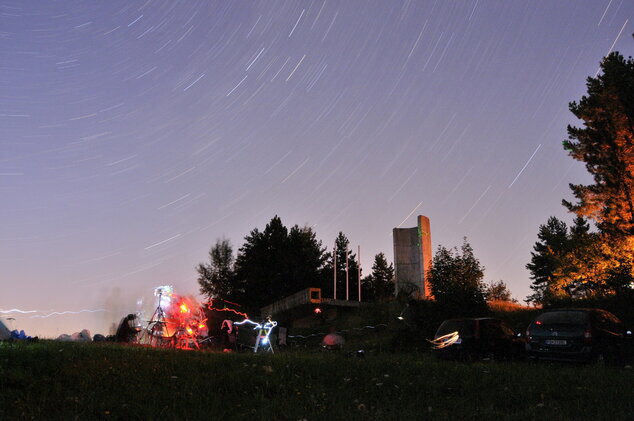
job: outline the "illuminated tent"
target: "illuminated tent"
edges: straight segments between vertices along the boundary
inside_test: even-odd
[[[3,322],[1,318],[0,320],[0,340],[6,340],[11,338],[11,333],[4,323]]]

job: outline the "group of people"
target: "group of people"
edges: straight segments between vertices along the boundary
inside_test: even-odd
[[[138,335],[141,330],[136,314],[128,314],[120,322],[115,335],[116,342],[125,343],[134,343],[138,342]],[[220,345],[224,352],[229,352],[236,350],[238,345],[238,328],[233,321],[227,319],[222,322],[220,329],[221,333],[220,338]],[[345,340],[336,330],[334,326],[329,329],[329,333],[325,335],[321,342],[321,346],[327,350],[339,350],[343,348]],[[283,335],[279,335],[281,340],[283,336],[284,346],[286,342],[286,328],[278,328],[284,330]]]
[[[127,316],[123,317],[119,324],[114,338],[116,342],[123,343],[137,343],[140,331],[142,330],[138,321],[138,317],[134,314],[128,314]],[[234,326],[233,321],[229,320],[224,320],[221,325],[220,344],[223,350],[227,351],[231,351],[236,349],[238,338],[238,326]]]

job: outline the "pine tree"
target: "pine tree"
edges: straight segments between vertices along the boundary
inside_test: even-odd
[[[363,280],[365,295],[363,299],[366,302],[366,298],[370,300],[384,300],[393,297],[395,293],[394,276],[394,271],[393,264],[387,262],[385,255],[381,252],[375,256],[371,274]]]
[[[325,250],[311,228],[305,227],[293,226],[290,231],[286,228],[279,217],[275,215],[262,232],[255,228],[245,238],[245,242],[240,249],[236,261],[236,279],[244,293],[238,302],[252,309],[257,309],[294,293],[302,289],[319,285],[322,281],[323,267],[326,259]]]
[[[538,240],[533,247],[534,252],[531,252],[531,261],[525,266],[531,273],[530,277],[533,281],[530,287],[535,293],[527,297],[526,301],[538,304],[543,304],[564,292],[556,290],[556,272],[561,269],[563,260],[569,251],[569,245],[568,228],[566,223],[555,217],[550,217],[546,224],[539,226]]]
[[[602,75],[587,78],[587,95],[582,97],[580,101],[570,103],[569,107],[572,113],[584,123],[582,128],[568,126],[569,139],[563,142],[565,148],[574,159],[585,162],[587,170],[594,178],[594,185],[569,185],[578,202],[574,204],[564,199],[563,204],[571,211],[580,216],[594,220],[599,230],[611,239],[634,235],[634,61],[631,57],[626,60],[618,53],[614,52],[604,58],[601,64]]]
[[[311,287],[322,287],[325,281],[323,269],[327,259],[326,250],[322,245],[322,242],[316,238],[316,234],[311,228],[306,226],[302,227],[295,225],[290,229],[287,240],[288,242],[288,265],[287,270],[289,294]]]

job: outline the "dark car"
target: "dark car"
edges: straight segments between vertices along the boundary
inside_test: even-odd
[[[630,334],[619,319],[610,312],[599,309],[559,309],[545,312],[539,315],[529,326],[526,332],[526,350],[529,358],[568,361],[619,361],[625,357],[627,344]]]
[[[487,358],[503,359],[516,358],[524,355],[524,340],[516,336],[514,331],[501,320],[487,317],[481,318],[463,318],[446,320],[441,324],[436,332],[432,350],[434,354],[441,358],[467,360]]]

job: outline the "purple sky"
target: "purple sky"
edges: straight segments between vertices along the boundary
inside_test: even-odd
[[[179,1],[0,1],[0,287],[0,310],[37,311],[0,313],[13,326],[33,335],[55,336],[87,328],[98,334],[135,309],[140,298],[151,308],[153,287],[172,283],[180,294],[197,293],[195,265],[206,259],[209,246],[224,235],[238,248],[251,228],[261,228],[277,213],[286,225],[311,225],[325,245],[331,246],[338,231],[344,231],[355,248],[361,244],[363,272],[368,275],[374,254],[382,251],[392,260],[391,228],[415,226],[417,213],[430,216],[433,246],[458,246],[466,235],[486,270],[485,281],[503,279],[520,301],[529,293],[529,274],[525,269],[538,229],[552,214],[571,222],[560,202],[571,197],[567,184],[589,181],[583,165],[567,157],[561,146],[568,123],[576,123],[566,104],[585,93],[585,77],[597,73],[599,60],[612,49],[632,55],[634,3],[626,0],[470,1]],[[55,312],[99,311],[45,316]]]

